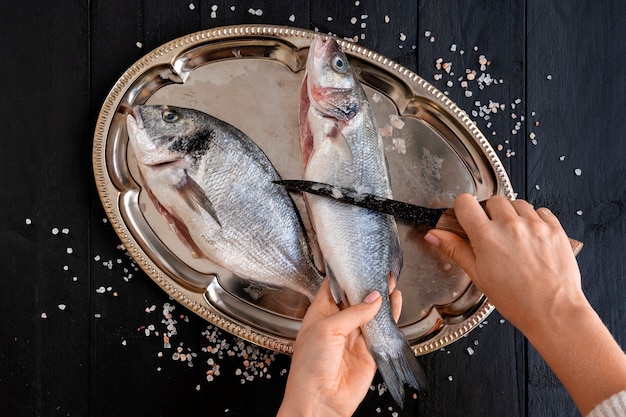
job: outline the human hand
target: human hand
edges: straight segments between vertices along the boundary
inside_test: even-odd
[[[551,316],[563,305],[573,303],[588,304],[581,288],[579,269],[567,237],[557,218],[546,208],[535,209],[525,200],[510,201],[500,196],[489,199],[484,210],[472,195],[462,194],[455,200],[455,213],[459,222],[468,235],[469,241],[449,232],[435,229],[428,232],[426,240],[439,247],[462,267],[478,287],[483,291],[504,317],[525,333],[532,331],[535,323],[545,320],[546,314]]]
[[[382,299],[379,293],[375,291],[368,295],[362,303],[341,310],[335,303],[331,294],[329,283],[326,279],[305,315],[294,345],[294,353],[283,400],[278,413],[278,417],[317,416],[333,417],[338,416],[351,416],[365,396],[376,371],[376,366],[359,328],[373,318],[381,307]],[[392,291],[390,295],[392,310],[395,320],[399,318],[402,300],[400,291]],[[394,284],[390,279],[390,287]]]

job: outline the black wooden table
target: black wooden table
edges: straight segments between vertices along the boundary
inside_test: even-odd
[[[232,24],[258,23],[295,26],[349,37],[413,70],[448,95],[476,121],[500,156],[519,196],[554,209],[570,235],[586,243],[579,257],[585,292],[620,343],[626,343],[626,281],[624,277],[626,241],[625,97],[626,5],[623,1],[406,1],[168,0],[21,1],[4,2],[0,11],[0,149],[3,190],[0,216],[2,277],[0,288],[0,409],[5,416],[83,416],[274,415],[282,397],[290,358],[246,343],[205,322],[168,298],[129,258],[105,216],[94,185],[91,163],[92,139],[96,117],[106,95],[119,75],[140,57],[168,40],[203,29]],[[357,416],[574,416],[578,414],[563,387],[524,338],[495,311],[479,329],[442,350],[420,357],[431,389],[410,399],[404,410],[398,409],[376,379]]]

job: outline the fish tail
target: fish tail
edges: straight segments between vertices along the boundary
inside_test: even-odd
[[[388,390],[397,404],[403,409],[404,403],[404,384],[407,384],[417,390],[424,390],[426,387],[426,379],[423,371],[408,342],[404,342],[401,350],[391,352],[387,351],[381,352],[372,351],[373,356],[378,367],[378,370],[387,386]]]

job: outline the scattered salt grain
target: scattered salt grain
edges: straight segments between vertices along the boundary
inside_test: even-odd
[[[136,47],[141,49],[143,46],[142,42],[138,42],[140,41],[136,42]],[[103,219],[103,222],[106,222],[106,219]]]
[[[451,381],[453,381],[453,376],[449,375],[451,376],[448,376],[448,380]]]
[[[57,235],[59,233],[59,229],[55,227],[56,228],[53,228],[51,232],[53,235]]]
[[[43,319],[47,319],[47,313],[43,312],[42,312],[40,316],[42,320]]]
[[[26,218],[25,221],[26,225],[30,225],[32,224],[32,220],[30,218]]]
[[[428,38],[429,37],[431,36],[431,32],[429,31],[425,31],[424,34],[424,36]]]
[[[263,13],[262,9],[256,9],[250,8],[248,11],[249,13],[257,16],[261,16]]]
[[[384,21],[385,23],[389,23],[390,21],[390,17],[387,15],[384,16]]]
[[[577,167],[574,172],[576,176],[581,176],[582,174],[582,170],[578,168]]]
[[[58,307],[59,310],[63,311],[65,310],[67,306],[64,304],[59,304]]]
[[[546,79],[548,80],[552,80],[552,75],[547,75]]]
[[[195,5],[192,3],[189,4],[189,9],[192,10],[196,9],[195,8]]]
[[[471,347],[467,347],[467,349],[468,355],[472,356],[474,353],[474,349]]]
[[[73,252],[73,248],[69,247],[66,249],[67,254],[72,254]]]
[[[538,190],[540,190],[540,186],[539,185],[535,185],[535,189]]]
[[[564,161],[566,157],[567,156],[563,155],[559,157],[560,161]]]
[[[399,36],[400,41],[405,41],[407,37],[406,36],[405,34],[401,32]]]
[[[457,46],[456,44],[452,44],[450,48],[451,53],[452,52],[455,52],[457,50]]]
[[[577,215],[582,216],[583,212],[582,210],[578,210],[576,213]]]
[[[292,22],[296,21],[295,20],[295,15],[293,14],[289,16],[289,20]]]

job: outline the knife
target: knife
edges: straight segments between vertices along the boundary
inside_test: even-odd
[[[330,198],[343,203],[357,206],[393,216],[399,219],[409,222],[452,232],[467,240],[467,235],[459,223],[452,208],[429,208],[365,193],[360,193],[355,190],[312,181],[296,180],[279,180],[273,182],[284,187],[290,191],[299,191]],[[570,244],[575,255],[582,249],[583,243],[569,237]],[[483,208],[485,202],[482,202]]]

